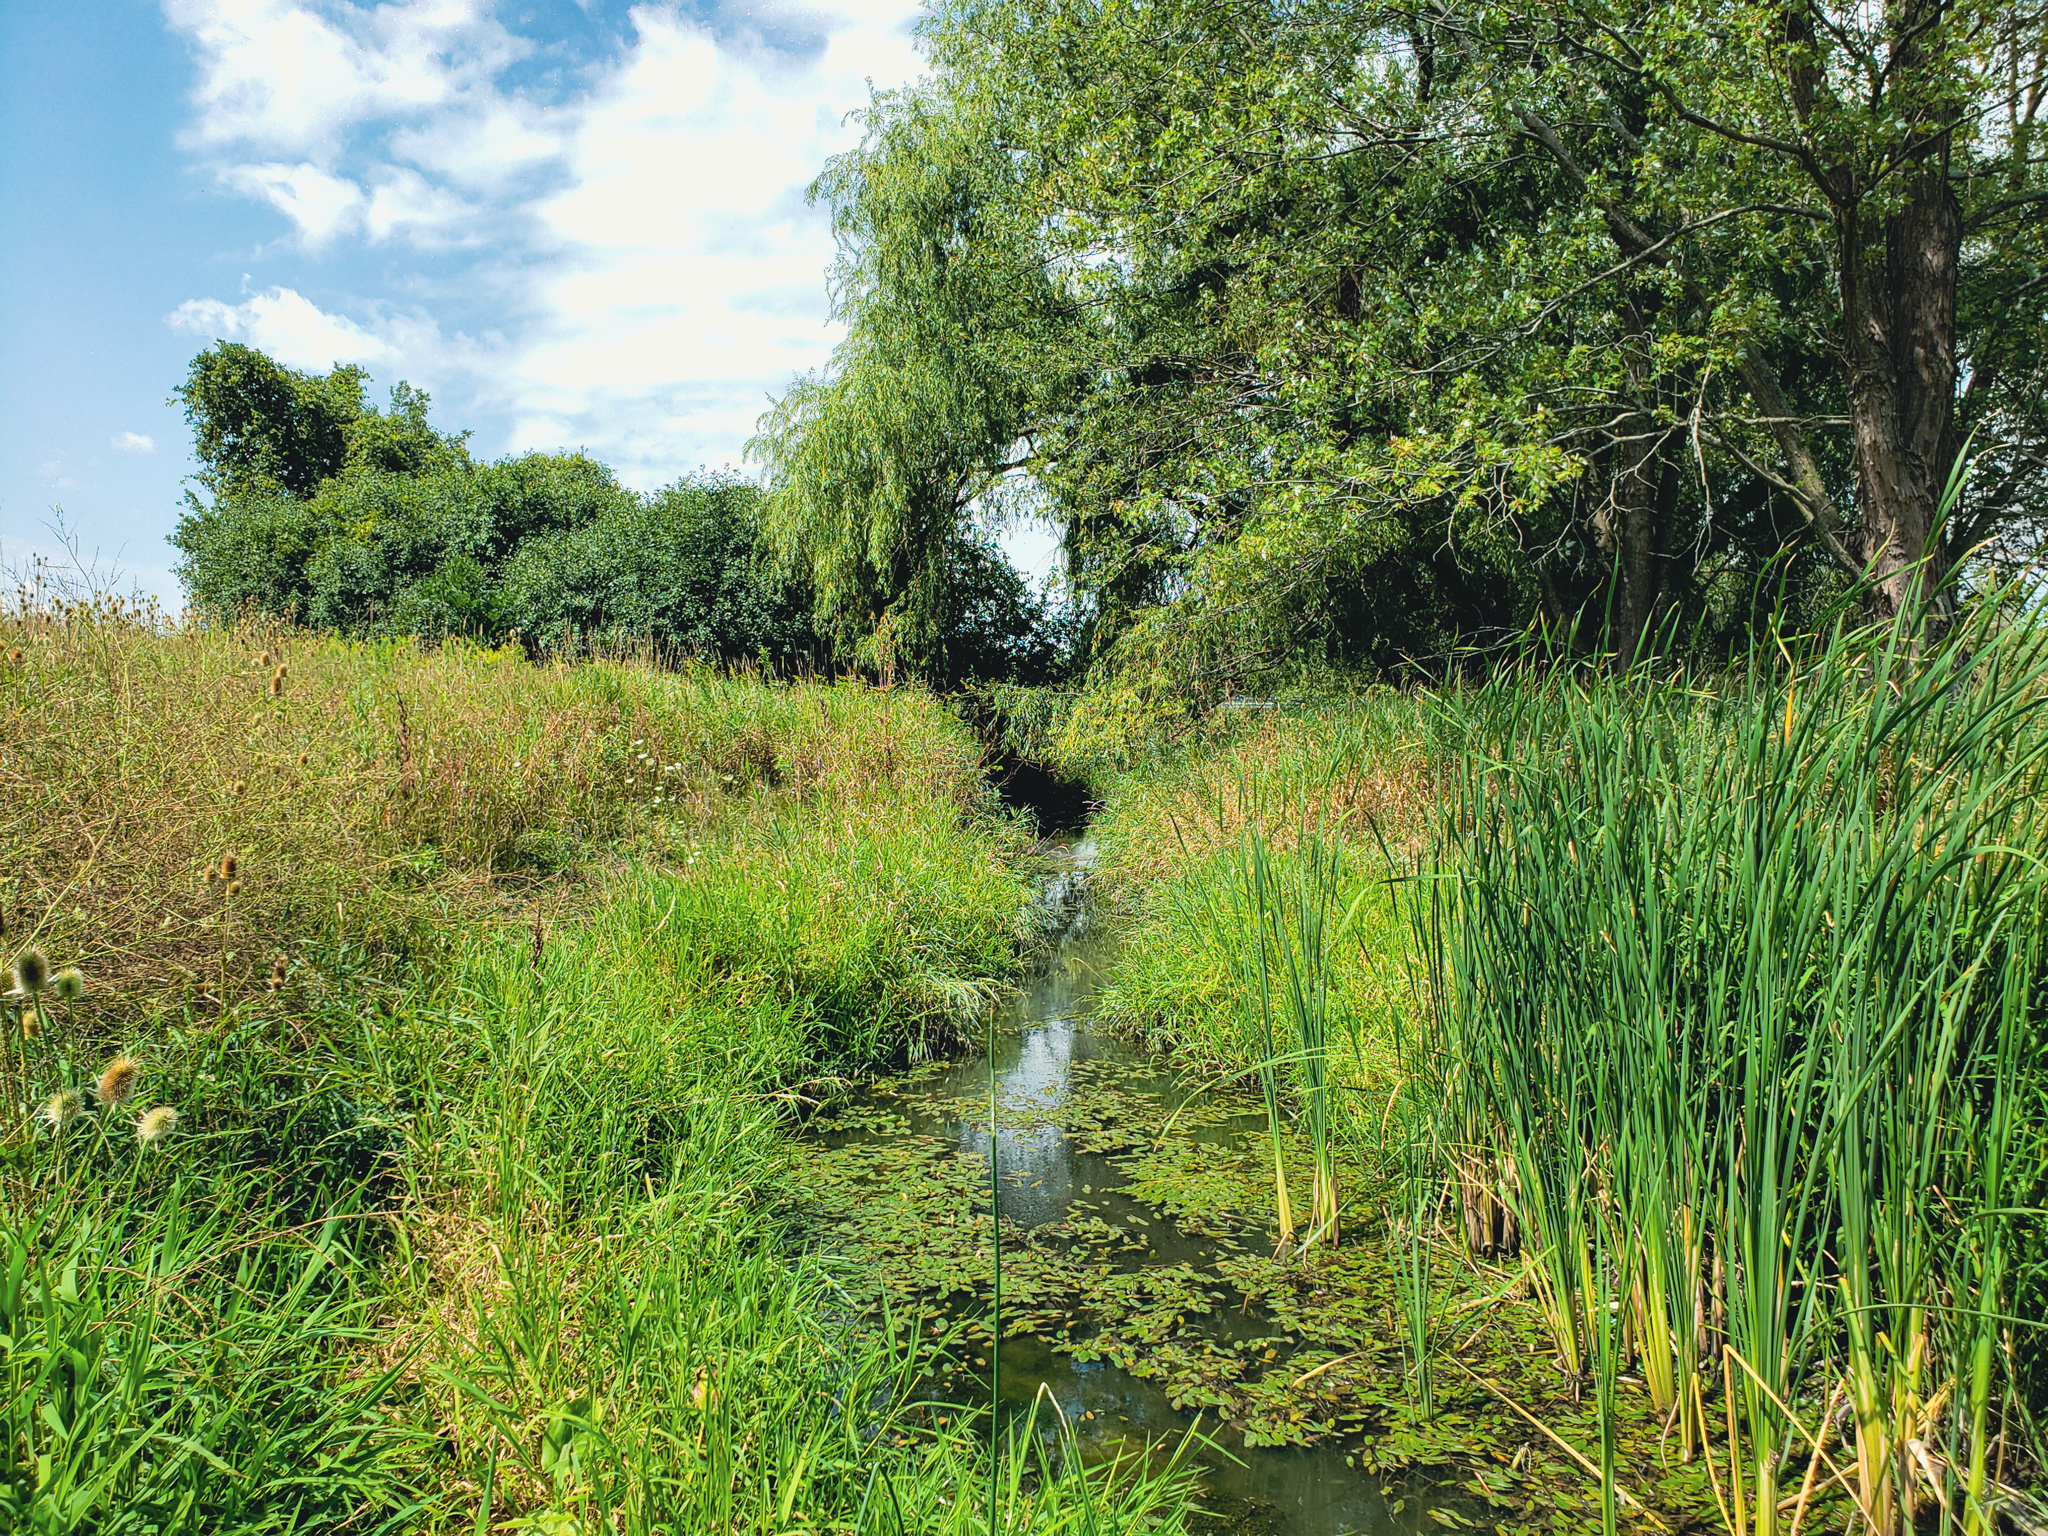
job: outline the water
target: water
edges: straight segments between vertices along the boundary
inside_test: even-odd
[[[1046,883],[1045,900],[1059,916],[1059,938],[1005,1007],[995,1034],[995,1079],[999,1105],[996,1159],[1002,1182],[1006,1264],[1016,1245],[1010,1229],[1054,1227],[1079,1215],[1145,1235],[1138,1250],[1118,1254],[1119,1268],[1207,1267],[1246,1246],[1227,1235],[1191,1236],[1121,1190],[1128,1180],[1111,1154],[1088,1150],[1072,1132],[1044,1121],[1080,1090],[1092,1063],[1118,1069],[1123,1092],[1147,1095],[1171,1110],[1182,1106],[1187,1090],[1174,1071],[1093,1023],[1090,1006],[1113,959],[1112,945],[1094,928],[1083,894],[1093,846],[1086,839],[1072,846]],[[1461,1505],[1423,1480],[1362,1471],[1348,1464],[1357,1447],[1338,1441],[1311,1447],[1252,1448],[1210,1416],[1200,1426],[1213,1442],[1201,1450],[1203,1504],[1218,1531],[1294,1536],[1420,1532],[1431,1509]],[[1196,1419],[1174,1406],[1161,1386],[1109,1363],[1056,1352],[1042,1335],[1001,1341],[1002,1400],[1020,1414],[1045,1394],[1054,1399],[1091,1460],[1149,1444],[1177,1444]],[[979,1054],[921,1075],[914,1095],[883,1084],[880,1092],[904,1122],[887,1128],[821,1133],[825,1146],[858,1151],[882,1138],[933,1139],[978,1176],[986,1209],[989,1061]],[[1251,1308],[1222,1307],[1200,1327],[1220,1344],[1274,1333],[1276,1325]],[[1263,1116],[1230,1116],[1188,1133],[1226,1142],[1262,1132]],[[987,1381],[976,1372],[944,1383],[950,1395],[986,1397]]]

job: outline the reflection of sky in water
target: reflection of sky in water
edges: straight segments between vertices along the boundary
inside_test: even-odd
[[[1004,1224],[1031,1227],[1061,1220],[1077,1199],[1118,1226],[1141,1217],[1155,1246],[1144,1262],[1210,1264],[1216,1256],[1212,1245],[1187,1237],[1147,1208],[1114,1191],[1125,1181],[1108,1156],[1078,1152],[1059,1129],[1040,1120],[1066,1096],[1077,1061],[1146,1061],[1146,1054],[1089,1026],[1089,1009],[1107,961],[1107,945],[1090,928],[1079,895],[1094,848],[1087,842],[1076,848],[1078,870],[1049,880],[1045,901],[1068,914],[1058,945],[996,1021],[995,1060],[998,1111],[997,1158]],[[1247,1450],[1237,1436],[1204,1418],[1198,1427],[1217,1441],[1197,1454],[1204,1467],[1202,1504],[1225,1521],[1209,1529],[1281,1536],[1414,1536],[1424,1528],[1431,1503],[1419,1486],[1403,1486],[1407,1507],[1394,1514],[1379,1477],[1348,1467],[1345,1445]],[[1019,1413],[1043,1395],[1058,1405],[1059,1415],[1040,1405],[1040,1428],[1048,1431],[1063,1417],[1091,1460],[1157,1443],[1161,1458],[1197,1420],[1176,1408],[1158,1386],[1105,1362],[1078,1362],[1035,1337],[1019,1337],[1002,1342],[1003,1400]],[[942,1128],[963,1155],[979,1160],[988,1155],[989,1060],[979,1055],[938,1074],[931,1098],[950,1107]],[[1272,1332],[1271,1321],[1226,1309],[1209,1330],[1218,1340]],[[1225,1140],[1231,1131],[1217,1126],[1200,1133],[1203,1140]],[[1178,1099],[1162,1075],[1159,1090]]]

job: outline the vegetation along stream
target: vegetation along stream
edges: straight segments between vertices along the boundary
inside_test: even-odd
[[[995,1022],[996,1142],[1003,1206],[1002,1402],[1014,1416],[1038,1404],[1042,1431],[1062,1418],[1091,1461],[1134,1452],[1165,1456],[1195,1429],[1194,1453],[1202,1464],[1202,1504],[1219,1530],[1330,1536],[1467,1525],[1470,1497],[1404,1468],[1401,1439],[1382,1432],[1401,1401],[1398,1369],[1385,1371],[1374,1340],[1393,1337],[1383,1304],[1346,1286],[1344,1301],[1271,1263],[1270,1223],[1255,1201],[1263,1166],[1263,1118],[1255,1098],[1204,1084],[1103,1027],[1092,1017],[1092,1002],[1113,960],[1115,939],[1092,923],[1086,887],[1094,846],[1086,837],[1050,844],[1043,903],[1054,940]],[[807,1229],[839,1254],[870,1304],[917,1318],[931,1355],[935,1398],[987,1402],[991,1270],[988,1220],[989,1064],[979,1052],[867,1085],[815,1119],[800,1145],[791,1180]]]

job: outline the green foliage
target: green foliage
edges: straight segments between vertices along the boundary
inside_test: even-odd
[[[175,535],[179,575],[197,609],[219,618],[261,614],[357,636],[521,640],[530,652],[574,656],[594,647],[646,647],[660,655],[789,667],[827,663],[836,653],[817,625],[872,597],[887,610],[869,632],[838,625],[839,657],[887,677],[1044,679],[1058,664],[1055,626],[989,538],[954,529],[950,505],[929,550],[882,560],[890,570],[920,569],[916,600],[900,604],[863,585],[857,602],[840,571],[767,536],[772,510],[757,487],[731,473],[698,474],[645,497],[624,489],[606,467],[581,454],[530,454],[486,464],[472,463],[461,439],[433,431],[426,394],[400,383],[386,413],[362,406],[363,372],[347,367],[323,378],[288,371],[250,348],[225,343],[199,357],[182,392],[203,468]],[[853,484],[837,459],[812,466],[833,487]]]
[[[927,571],[943,525],[996,487],[1064,527],[1069,571],[1087,600],[1082,656],[1136,674],[1141,690],[1211,697],[1325,660],[1387,673],[1538,624],[1597,648],[1654,643],[1724,657],[1773,612],[1794,628],[1838,598],[1866,568],[2033,538],[2048,489],[2039,371],[2048,318],[2026,295],[2041,258],[2034,11],[1974,2],[1875,12],[1595,3],[1465,13],[1317,4],[1262,9],[1221,0],[1073,7],[1032,0],[960,0],[927,20],[930,85],[875,98],[862,147],[819,182],[842,237],[834,300],[850,331],[828,378],[804,382],[763,425],[784,538],[857,564],[886,598],[913,590],[878,555]],[[1907,527],[1905,504],[1926,524],[1961,439],[1972,432],[1988,466],[1941,538]],[[863,624],[879,606],[864,589],[841,607]],[[1883,256],[1919,240],[1925,274]],[[1987,359],[1965,378],[1942,358]],[[827,472],[858,462],[846,491]]]
[[[539,648],[573,650],[580,636],[657,637],[666,648],[718,660],[801,657],[816,650],[806,589],[783,575],[761,541],[759,493],[751,484],[727,476],[683,481],[648,498],[614,497],[594,517],[524,540],[504,565],[495,610],[497,622]]]
[[[966,528],[970,508],[1000,493],[1035,380],[1003,321],[1027,312],[1050,291],[1044,273],[1014,261],[998,221],[1017,217],[1014,174],[973,125],[958,122],[913,94],[882,98],[861,148],[833,162],[811,191],[831,203],[841,252],[831,278],[841,311],[859,319],[837,351],[833,376],[800,378],[764,420],[749,452],[764,463],[771,492],[769,528],[779,547],[801,562],[816,586],[820,620],[848,652],[867,642],[866,662],[963,672],[947,655],[947,638],[975,598],[964,594],[998,557]]]

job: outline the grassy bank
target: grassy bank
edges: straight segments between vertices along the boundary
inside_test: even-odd
[[[1536,669],[1315,718],[1254,724],[1117,785],[1102,822],[1106,883],[1128,919],[1114,1009],[1218,1070],[1266,1081],[1276,1127],[1265,1205],[1311,1249],[1271,1268],[1303,1340],[1338,1339],[1345,1291],[1384,1307],[1406,1384],[1407,1453],[1481,1469],[1488,1498],[1541,1519],[1582,1476],[1595,1495],[1579,1517],[1612,1530],[1637,1499],[1674,1521],[1765,1533],[1826,1525],[1892,1532],[1931,1519],[1986,1532],[2017,1510],[2041,1464],[2040,1311],[2048,1268],[2037,1212],[2048,1192],[2048,968],[2041,953],[2046,649],[2033,628],[1973,631],[1922,657],[1877,632],[1787,648],[1711,678]],[[1540,1420],[1541,1434],[1513,1463],[1554,1469],[1545,1487],[1486,1469]],[[1304,1213],[1329,1179],[1342,1187],[1342,1246]]]
[[[1097,889],[1122,920],[1123,945],[1103,1005],[1108,1017],[1137,1033],[1219,1066],[1242,1065],[1259,1052],[1239,1007],[1244,924],[1229,917],[1255,842],[1281,878],[1297,873],[1309,844],[1325,844],[1336,863],[1330,879],[1345,901],[1363,900],[1340,940],[1329,973],[1334,1013],[1345,1022],[1335,1043],[1346,1077],[1384,1082],[1391,1067],[1395,1010],[1416,996],[1410,929],[1386,878],[1406,873],[1434,830],[1443,779],[1457,756],[1431,700],[1382,690],[1336,713],[1245,713],[1210,741],[1117,778],[1095,826],[1102,845]]]
[[[926,695],[662,674],[619,664],[547,670],[477,651],[345,646],[278,632],[158,632],[106,609],[15,617],[14,707],[6,719],[10,944],[80,968],[84,982],[9,1000],[0,1298],[0,1420],[8,1441],[0,1524],[32,1531],[944,1531],[986,1528],[990,1466],[971,1426],[915,1404],[907,1340],[850,1329],[830,1257],[792,1257],[758,1195],[780,1156],[776,1128],[830,1075],[912,1052],[970,1019],[1012,966],[1027,896],[1012,864],[1023,834],[990,803],[972,739]],[[1175,1518],[1172,1492],[1104,1473],[1090,1487],[1016,1454],[995,1470],[1009,1529],[1122,1528]]]

